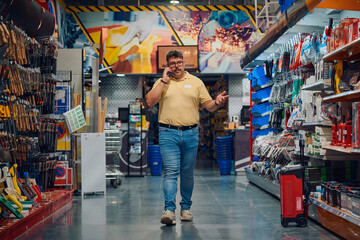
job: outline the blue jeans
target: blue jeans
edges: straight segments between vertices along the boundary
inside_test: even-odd
[[[163,182],[165,206],[164,209],[175,211],[176,207],[177,181],[178,176],[180,172],[180,192],[182,200],[181,199],[180,205],[182,210],[186,210],[190,209],[192,203],[191,198],[193,190],[194,184],[193,172],[197,155],[199,135],[198,131],[198,127],[184,131],[160,127],[159,130],[159,143],[161,155],[163,163],[164,175]]]

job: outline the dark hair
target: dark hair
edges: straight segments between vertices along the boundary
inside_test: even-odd
[[[177,50],[170,50],[167,54],[166,58],[167,62],[172,58],[179,58],[183,59],[183,55],[182,52],[181,52]]]

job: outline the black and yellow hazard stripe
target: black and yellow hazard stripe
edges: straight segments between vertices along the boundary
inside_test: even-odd
[[[56,2],[58,2],[60,6],[64,9],[67,9],[67,7],[65,3],[61,0],[56,0]]]
[[[159,11],[159,13],[168,27],[171,31],[179,46],[183,46],[183,44],[180,38],[177,34],[175,30],[172,26],[169,21],[166,17],[164,13],[161,11]]]
[[[89,42],[94,42],[94,41],[91,36],[87,31],[86,29],[78,17],[75,12],[71,11],[72,14],[74,18],[80,27],[87,38]],[[109,65],[105,58],[104,58],[102,63],[103,63],[105,67],[109,67]],[[99,57],[100,55],[99,50],[95,47],[93,47],[96,52],[98,55]],[[106,70],[110,73],[112,73],[114,72],[110,69],[108,69]]]
[[[245,11],[249,17],[255,27],[256,25],[256,21],[254,17],[251,13],[250,11],[256,10],[254,8],[250,9],[248,6],[251,6],[249,5],[247,6],[244,6],[244,10],[242,11]],[[260,33],[263,33],[263,31],[259,28],[256,30]]]
[[[255,10],[254,6],[250,5],[167,5],[151,6],[140,5],[136,6],[67,6],[68,11],[77,12],[119,12],[142,11],[164,11],[162,12],[171,11],[235,11],[247,9],[249,11],[253,11]],[[259,11],[263,6],[258,6]]]
[[[81,22],[76,15],[77,12],[120,12],[143,11],[158,11],[161,16],[171,31],[179,45],[183,45],[181,40],[166,17],[164,12],[171,11],[236,11],[240,10],[246,12],[253,24],[256,25],[254,16],[250,12],[255,10],[254,6],[250,5],[165,5],[163,6],[68,6],[67,10],[71,12],[81,28],[87,37],[89,41],[94,42],[91,37],[87,32],[85,28],[81,23]],[[104,58],[104,65],[108,68],[108,64]],[[262,6],[258,5],[258,10],[261,10]],[[262,33],[262,32],[259,28],[257,32]],[[99,54],[97,49],[94,48],[97,53]]]

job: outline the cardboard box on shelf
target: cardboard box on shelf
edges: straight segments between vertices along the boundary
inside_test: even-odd
[[[315,126],[315,131],[316,135],[323,136],[331,136],[331,127],[327,127]]]

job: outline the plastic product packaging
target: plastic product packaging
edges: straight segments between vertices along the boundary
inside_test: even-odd
[[[323,120],[330,120],[332,122],[336,122],[337,118],[337,104],[335,103],[323,103],[321,106],[321,116]]]
[[[300,91],[302,83],[302,79],[300,75],[301,74],[297,74],[293,75],[293,86],[292,99],[292,103],[293,105],[297,105],[298,103],[298,98]]]
[[[315,108],[314,112],[315,114],[315,122],[320,122],[324,119],[322,119],[321,109],[322,101],[322,97],[321,93],[315,93],[313,96],[313,101]]]
[[[327,40],[328,37],[324,34],[321,39],[320,47],[319,54],[320,52],[319,59],[320,59],[325,55],[328,53],[326,44]]]
[[[277,108],[273,110],[272,110],[270,115],[269,122],[269,127],[275,129],[280,130],[286,127],[284,125],[283,127],[284,110],[283,108]]]
[[[311,61],[310,57],[311,43],[312,38],[311,35],[307,35],[309,36],[306,36],[302,45],[301,57],[300,58],[302,64],[305,65],[309,64]]]
[[[349,194],[351,194],[351,211],[352,215],[357,216],[355,217],[360,217],[360,191],[353,190],[348,193]]]
[[[360,106],[359,102],[355,102],[351,104],[353,109],[352,114],[353,117],[352,122],[352,147],[358,149],[360,148],[360,140],[359,136],[360,126]]]

